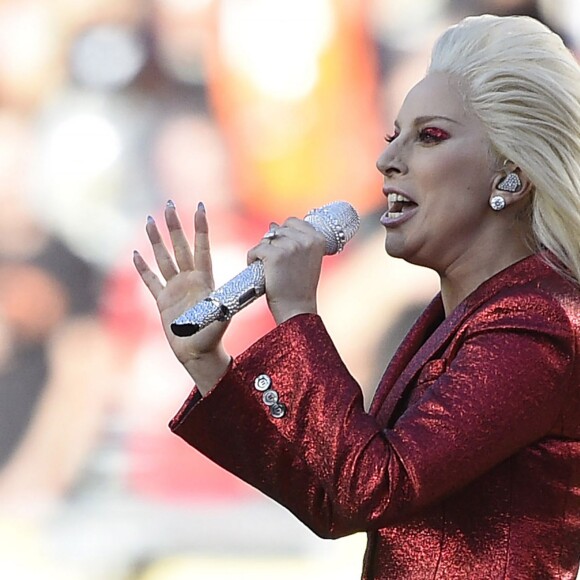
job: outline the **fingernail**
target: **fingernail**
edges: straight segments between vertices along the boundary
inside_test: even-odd
[[[205,206],[201,200],[198,204],[198,210],[204,212],[205,214],[206,208],[205,210]]]
[[[148,215],[147,218],[147,224],[155,224],[155,222],[154,218],[150,215]]]
[[[167,201],[166,206],[169,208],[175,209],[175,204],[171,199]]]

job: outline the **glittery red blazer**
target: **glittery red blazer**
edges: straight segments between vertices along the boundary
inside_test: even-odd
[[[385,372],[368,413],[364,411],[360,389],[343,364],[318,316],[301,314],[276,328],[241,355],[216,387],[202,399],[195,389],[169,426],[175,433],[220,465],[284,505],[317,534],[330,539],[361,531],[368,532],[363,579],[575,579],[580,551],[580,292],[535,255],[511,266],[484,283],[445,319],[440,296],[435,298],[411,330]]]

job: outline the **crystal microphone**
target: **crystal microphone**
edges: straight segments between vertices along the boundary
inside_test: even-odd
[[[265,293],[265,282],[264,267],[261,260],[256,260],[240,273],[222,286],[214,291],[206,298],[187,310],[172,322],[171,329],[175,335],[182,337],[190,336],[198,332],[213,322],[229,320],[235,314]],[[325,256],[341,252],[345,245],[356,233],[360,224],[360,219],[356,211],[347,201],[335,201],[316,209],[311,210],[303,219],[326,238]]]

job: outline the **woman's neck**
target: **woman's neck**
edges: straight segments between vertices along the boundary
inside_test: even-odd
[[[441,295],[446,317],[450,315],[457,306],[484,282],[509,266],[529,256],[533,253],[527,246],[513,246],[510,252],[503,251],[495,255],[489,255],[486,259],[470,260],[450,266],[444,273],[440,273]]]

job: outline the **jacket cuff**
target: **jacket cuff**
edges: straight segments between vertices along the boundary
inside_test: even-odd
[[[210,403],[215,397],[216,392],[222,390],[225,386],[235,382],[240,370],[258,353],[267,351],[270,362],[285,356],[288,346],[286,339],[287,335],[301,329],[305,326],[323,324],[318,314],[299,314],[287,320],[276,327],[262,337],[237,357],[230,360],[230,365],[214,387],[203,396],[195,386],[176,414],[169,422],[169,428],[174,432],[178,429],[179,425],[185,421],[190,413],[197,406],[206,402]],[[285,412],[284,404],[275,404],[269,407],[273,411],[273,415]],[[267,385],[264,392],[268,389]]]

